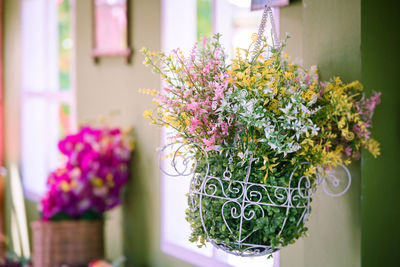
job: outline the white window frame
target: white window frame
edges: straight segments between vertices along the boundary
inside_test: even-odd
[[[49,125],[52,123],[46,122],[45,139],[45,170],[41,169],[41,173],[46,173],[45,177],[35,172],[28,171],[33,167],[27,167],[26,163],[30,157],[27,147],[31,142],[36,142],[33,138],[28,142],[26,135],[32,125],[27,125],[24,116],[24,108],[30,100],[43,100],[48,104],[52,104],[56,105],[65,104],[69,106],[70,115],[69,126],[71,131],[75,131],[77,126],[76,119],[76,93],[75,70],[75,45],[72,46],[70,66],[70,88],[66,91],[61,91],[59,87],[58,79],[58,37],[57,2],[54,0],[21,0],[21,67],[21,111],[21,141],[22,175],[24,191],[27,198],[38,203],[43,193],[33,188],[32,183],[39,183],[44,189],[47,179],[47,174],[55,168],[54,159],[50,159],[55,149],[57,149],[58,136],[54,136],[54,131],[53,126],[59,128],[59,123],[56,125]],[[33,70],[26,67],[27,62],[33,58],[36,52],[43,53],[47,53],[47,57],[43,57],[42,66],[36,72],[43,76],[38,81],[43,85],[38,88],[30,87],[31,82],[35,83],[35,78],[30,74]],[[75,42],[75,0],[65,0],[70,2],[71,30],[71,39]],[[38,9],[41,14],[25,14],[29,9],[24,6],[31,4],[34,2],[42,6]],[[29,33],[32,22],[37,24],[39,31],[35,37]],[[28,45],[33,38],[40,38],[40,45],[32,48]],[[46,116],[45,120],[50,117]],[[53,134],[49,133],[53,130]]]
[[[184,51],[189,51],[196,41],[196,0],[161,0],[161,14],[162,50],[167,53],[178,46]],[[204,255],[186,247],[177,244],[168,239],[166,234],[168,230],[166,225],[168,213],[167,196],[170,192],[166,192],[167,179],[189,179],[189,177],[171,177],[166,175],[160,171],[161,179],[160,185],[161,187],[161,250],[165,253],[192,264],[199,266],[227,267],[231,265],[226,262],[227,257],[226,253],[212,246],[212,253],[211,257]],[[213,0],[212,7],[213,29],[213,33],[221,32],[227,35],[222,35],[222,42],[227,44],[232,35],[229,23],[217,19],[219,12],[225,12],[223,9],[229,4],[229,0]],[[279,29],[279,9],[274,10],[276,28]],[[279,251],[274,254],[274,262],[273,267],[279,267]],[[165,144],[167,131],[163,128],[161,136],[161,145]],[[179,20],[173,18],[179,14]],[[179,6],[180,12],[176,7]],[[163,83],[160,87],[163,88]]]

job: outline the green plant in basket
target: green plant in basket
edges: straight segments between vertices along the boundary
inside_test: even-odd
[[[152,95],[155,109],[144,111],[144,117],[150,119],[152,125],[171,128],[170,142],[183,143],[187,148],[171,156],[187,157],[194,156],[197,164],[193,165],[194,173],[186,218],[192,229],[190,240],[203,246],[207,240],[228,251],[241,255],[251,249],[263,249],[269,253],[295,241],[308,231],[304,224],[310,211],[311,195],[320,175],[339,165],[348,165],[353,158],[359,158],[361,146],[365,148],[375,156],[379,156],[379,145],[370,135],[371,120],[374,108],[379,102],[379,92],[367,99],[362,92],[363,88],[359,82],[345,83],[337,77],[327,82],[320,82],[316,66],[306,69],[291,62],[283,51],[287,39],[278,47],[270,47],[264,39],[258,48],[254,49],[258,36],[254,35],[249,49],[238,49],[235,58],[228,62],[218,35],[195,45],[190,54],[186,56],[177,48],[169,55],[142,50],[147,65],[165,81],[165,86],[161,92],[140,88],[140,92]]]

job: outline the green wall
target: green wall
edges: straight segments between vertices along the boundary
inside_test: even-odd
[[[133,175],[126,191],[123,208],[110,214],[107,229],[108,256],[115,258],[119,254],[125,254],[128,260],[127,266],[189,266],[182,262],[161,252],[160,247],[160,177],[156,149],[160,143],[160,131],[153,127],[142,116],[143,111],[151,106],[151,97],[138,93],[138,88],[150,88],[158,89],[160,85],[159,77],[153,74],[150,69],[142,64],[144,58],[138,50],[145,46],[153,50],[161,50],[161,0],[130,0],[131,43],[134,51],[131,65],[127,64],[123,58],[102,58],[97,65],[91,56],[92,36],[91,0],[76,0],[76,62],[77,116],[78,122],[96,119],[100,115],[107,115],[110,111],[118,110],[120,115],[115,118],[114,123],[125,127],[134,126],[136,143],[132,167]]]
[[[362,66],[362,80],[367,91],[377,90],[382,92],[382,104],[377,107],[373,122],[374,123],[373,134],[381,143],[381,156],[376,160],[365,152],[362,157],[362,267],[389,266],[399,266],[400,232],[399,228],[400,210],[397,203],[400,190],[400,156],[399,152],[400,146],[400,85],[399,81],[400,67],[399,45],[400,41],[399,28],[399,1],[388,1],[380,2],[369,0],[361,0],[361,6],[362,18],[361,22],[362,28],[361,36]]]
[[[326,80],[334,76],[340,76],[345,81],[361,80],[361,9],[360,0],[333,0],[329,1],[313,0],[293,1],[289,6],[280,9],[280,23],[281,37],[288,31],[292,36],[289,41],[286,51],[291,58],[307,67],[317,64],[322,80]],[[281,267],[356,267],[361,265],[361,215],[360,192],[361,188],[360,169],[360,162],[354,162],[350,168],[353,180],[350,190],[343,196],[335,198],[325,195],[321,187],[313,198],[311,215],[308,224],[308,236],[299,240],[295,244],[282,249],[280,259]]]

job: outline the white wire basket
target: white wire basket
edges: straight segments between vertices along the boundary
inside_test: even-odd
[[[318,171],[313,177],[309,177],[302,172],[301,168],[310,166],[310,163],[305,162],[295,167],[289,176],[282,180],[284,184],[271,183],[267,178],[265,183],[254,182],[253,176],[259,171],[255,167],[257,159],[250,156],[245,166],[240,170],[232,170],[232,156],[221,160],[229,162],[222,172],[221,167],[210,161],[208,153],[200,145],[175,143],[168,145],[161,149],[160,156],[160,168],[164,174],[174,177],[182,177],[191,179],[190,187],[188,192],[189,210],[192,215],[200,219],[201,227],[206,235],[207,241],[217,248],[231,254],[244,257],[266,255],[274,252],[289,244],[284,240],[289,236],[293,236],[293,241],[306,231],[305,225],[311,210],[310,206],[313,195],[321,184],[325,193],[331,196],[339,196],[343,194],[349,189],[351,182],[351,175],[346,167],[342,166],[345,175],[337,176],[334,172],[330,172],[323,178]],[[269,225],[274,220],[274,229],[262,227]],[[276,213],[284,214],[284,216],[275,216]],[[217,167],[220,171],[214,171]],[[259,239],[264,236],[264,240]]]

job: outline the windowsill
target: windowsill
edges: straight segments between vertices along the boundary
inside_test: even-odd
[[[195,252],[178,245],[165,241],[163,241],[161,246],[161,250],[165,253],[176,258],[195,265],[198,266],[202,266],[225,267],[232,267],[232,265],[218,261],[213,257],[209,257],[203,256]]]
[[[30,190],[26,188],[24,188],[24,197],[25,199],[35,203],[39,203],[41,199],[41,196],[37,193]]]

